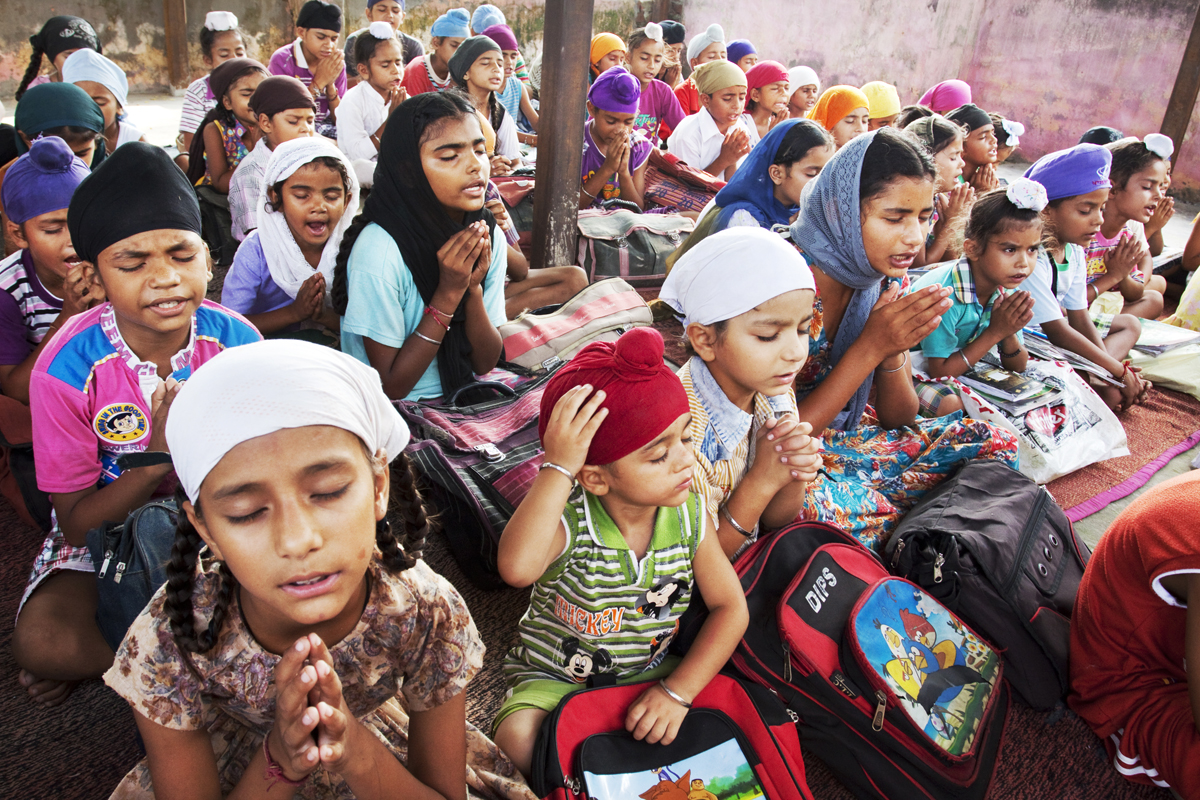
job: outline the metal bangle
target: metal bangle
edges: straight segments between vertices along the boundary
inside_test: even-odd
[[[727,506],[721,506],[721,512],[733,528],[745,538],[752,538],[757,532],[759,527],[756,523],[753,530],[748,531],[736,522],[727,508]]]
[[[973,366],[966,356],[962,349],[956,352],[960,357],[964,363],[967,369],[970,370]]]
[[[883,372],[888,373],[894,373],[899,371],[907,365],[908,361],[908,351],[903,351],[903,360],[901,365],[896,368],[892,369],[883,369]]]
[[[668,696],[686,709],[691,709],[693,704],[685,700],[679,695],[670,689],[665,682],[665,679],[660,679],[659,685]]]
[[[539,472],[547,468],[553,469],[559,472],[568,478],[573,484],[575,480],[575,477],[569,470],[562,466],[553,462],[548,461],[544,461],[539,467]]]
[[[597,196],[591,193],[585,188],[581,185],[581,191],[586,195],[594,200],[597,199]]]
[[[419,331],[414,330],[412,334],[423,340],[436,346],[440,346],[441,341],[433,339],[423,334]]]

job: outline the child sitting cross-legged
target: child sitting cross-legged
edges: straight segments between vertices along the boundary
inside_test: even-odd
[[[819,438],[811,436],[812,425],[799,419],[793,382],[808,356],[808,336],[813,317],[814,280],[804,258],[779,235],[756,227],[735,227],[712,235],[687,252],[675,265],[664,284],[660,298],[682,316],[692,358],[679,370],[691,411],[690,440],[697,464],[696,491],[703,493],[711,524],[726,555],[731,558],[755,539],[759,530],[782,527],[796,518],[804,502],[807,485],[821,465]]]
[[[351,163],[326,137],[303,137],[282,144],[271,153],[258,202],[258,227],[239,247],[222,287],[222,304],[245,315],[263,334],[298,335],[328,343],[328,333],[339,330],[339,318],[330,305],[327,292],[344,231],[353,219],[348,210],[357,208],[359,189]],[[303,324],[307,330],[302,335],[297,329]]]
[[[316,133],[336,140],[336,115],[340,101],[347,91],[347,80],[344,54],[337,45],[343,25],[343,16],[340,6],[323,0],[307,0],[298,13],[295,25],[296,40],[277,49],[272,55],[268,63],[269,72],[274,75],[288,75],[298,79],[313,92],[317,104]]]
[[[665,744],[673,742],[690,704],[728,660],[748,623],[745,599],[736,576],[717,539],[703,496],[692,491],[695,477],[689,400],[678,378],[663,363],[662,337],[652,328],[636,328],[613,343],[594,343],[584,348],[548,382],[542,399],[538,430],[546,453],[541,471],[501,537],[498,560],[501,575],[511,586],[533,586],[530,606],[518,626],[519,641],[504,663],[509,695],[495,718],[496,742],[528,776],[540,723],[564,697],[596,675],[608,674],[621,683],[656,680],[628,709],[624,726],[636,739]],[[701,595],[711,612],[683,660],[665,654],[694,591]],[[562,607],[572,614],[621,619],[620,626],[588,632],[564,621]]]
[[[1165,278],[1153,274],[1153,260],[1144,229],[1164,199],[1174,145],[1171,138],[1152,132],[1142,142],[1130,137],[1106,146],[1112,154],[1111,182],[1112,188],[1103,209],[1103,223],[1087,247],[1088,302],[1104,296],[1106,311],[1131,314],[1140,318],[1156,319],[1162,312],[1167,285]]]
[[[113,653],[96,624],[97,596],[95,568],[85,544],[88,531],[107,521],[120,521],[137,508],[174,487],[169,463],[123,469],[117,458],[125,453],[167,450],[163,428],[178,387],[221,350],[261,339],[257,331],[241,317],[205,299],[209,269],[196,194],[164,149],[136,141],[122,146],[77,187],[66,218],[73,246],[108,301],[69,320],[38,357],[30,382],[33,440],[39,487],[52,496],[54,525],[33,565],[13,634],[14,657],[21,668],[20,681],[38,703],[59,703],[79,680],[99,676],[111,664]]]
[[[180,389],[165,436],[179,477],[179,518],[167,583],[135,620],[104,679],[131,707],[148,756],[118,786],[113,798],[299,797],[314,800],[393,798],[428,800],[465,797],[467,788],[492,798],[533,800],[510,761],[465,720],[465,687],[481,666],[484,648],[462,597],[420,559],[430,524],[403,450],[410,438],[407,427],[382,391],[377,374],[340,352],[303,342],[270,340],[220,354]]]
[[[315,135],[315,115],[316,107],[311,94],[298,79],[288,76],[271,76],[261,81],[249,100],[250,109],[254,115],[260,136],[257,144],[241,162],[230,181],[228,197],[234,238],[240,242],[258,226],[258,202],[266,168],[273,150],[286,141]]]
[[[209,82],[218,100],[216,106],[206,115],[198,128],[190,148],[187,176],[194,186],[210,186],[218,193],[227,194],[236,169],[257,142],[258,134],[255,115],[250,108],[250,100],[259,85],[267,76],[266,70],[259,62],[245,58],[236,58],[225,62],[212,71]]]
[[[653,145],[633,129],[638,112],[641,88],[639,81],[618,65],[607,70],[598,77],[589,90],[587,105],[590,118],[585,127],[585,149],[583,157],[580,208],[597,207],[606,200],[617,198],[631,202],[644,209],[645,172]]]
[[[67,321],[103,298],[103,292],[89,278],[72,245],[67,223],[67,207],[77,186],[90,174],[87,166],[73,154],[66,142],[56,136],[37,139],[28,152],[17,160],[4,177],[2,196],[9,235],[22,249],[0,262],[0,353],[0,393],[28,405],[30,377],[39,354]]]
[[[459,90],[473,103],[482,122],[490,158],[492,176],[505,175],[520,166],[521,158],[516,121],[499,100],[497,93],[504,84],[504,59],[499,45],[487,36],[477,35],[464,40],[452,56],[449,66],[451,75]]]
[[[401,44],[387,22],[373,22],[356,40],[356,69],[359,82],[346,93],[337,112],[338,125],[337,138],[338,146],[353,162],[361,183],[369,188],[378,156],[380,138],[390,113],[409,96],[401,84],[405,69]]]
[[[1040,213],[1047,203],[1044,186],[1022,177],[1004,189],[997,189],[984,195],[973,206],[965,231],[964,257],[957,262],[939,266],[914,282],[913,292],[932,286],[950,286],[952,305],[942,313],[938,328],[923,339],[920,347],[927,360],[927,372],[931,378],[957,377],[967,372],[995,346],[1003,367],[1014,372],[1024,372],[1028,359],[1021,332],[1033,317],[1033,297],[1026,291],[1016,290],[1033,273],[1041,247],[1043,228]],[[917,392],[923,417],[943,416],[963,408],[960,398],[950,384],[917,382]]]
[[[1036,267],[1026,284],[1035,301],[1032,321],[1053,344],[1091,360],[1122,384],[1118,389],[1106,383],[1095,383],[1096,391],[1112,409],[1123,410],[1143,400],[1150,384],[1139,377],[1140,370],[1124,361],[1141,334],[1141,323],[1131,314],[1115,314],[1106,333],[1102,335],[1088,314],[1086,249],[1102,225],[1104,208],[1110,193],[1111,152],[1100,145],[1082,144],[1041,157],[1024,175],[1045,186],[1049,203],[1043,212],[1050,241],[1043,249]],[[1106,261],[1113,270],[1129,271],[1112,263],[1119,257],[1132,260],[1131,242],[1122,244]]]

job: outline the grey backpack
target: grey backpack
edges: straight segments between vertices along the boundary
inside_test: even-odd
[[[1076,535],[1064,512],[1044,489],[1020,473],[997,461],[972,461],[925,496],[903,519],[886,546],[884,562],[894,574],[913,581],[958,615],[1003,654],[1005,674],[1015,691],[1033,708],[1043,710],[1055,707],[1067,695],[1070,616],[1090,550]]]

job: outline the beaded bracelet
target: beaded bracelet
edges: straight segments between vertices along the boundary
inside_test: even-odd
[[[449,330],[449,324],[442,319],[443,314],[437,309],[432,306],[427,306],[424,312],[425,314],[430,316],[448,332]]]
[[[269,750],[268,743],[269,735],[263,739],[263,751],[266,763],[264,775],[264,780],[270,781],[268,788],[269,789],[278,783],[293,787],[299,787],[305,785],[307,779],[299,780],[292,780],[285,775],[280,764],[274,760]]]

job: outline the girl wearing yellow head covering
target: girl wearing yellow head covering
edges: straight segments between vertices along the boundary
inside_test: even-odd
[[[860,134],[867,132],[869,121],[869,98],[859,89],[853,86],[840,85],[830,87],[823,92],[814,108],[807,116],[822,125],[833,136],[835,144],[839,149]]]
[[[609,68],[624,65],[627,50],[624,41],[617,35],[607,32],[602,32],[593,37],[590,47],[591,80]]]
[[[900,99],[896,87],[883,81],[872,81],[862,86],[862,91],[869,100],[869,129],[873,130],[894,125],[902,110]]]

